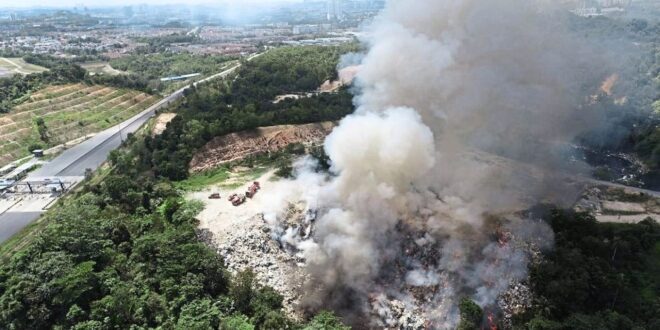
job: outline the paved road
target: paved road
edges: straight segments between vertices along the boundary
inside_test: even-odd
[[[96,169],[106,160],[110,152],[120,146],[122,140],[127,134],[135,132],[153,116],[157,110],[162,108],[183,96],[186,89],[190,88],[191,84],[176,91],[137,115],[118,125],[101,132],[89,139],[67,150],[54,159],[28,175],[27,180],[38,181],[44,178],[60,177],[67,181],[78,181],[83,177],[87,168]],[[0,243],[5,241],[35,220],[45,211],[45,207],[50,204],[49,200],[37,198],[29,204],[19,203],[0,215]],[[227,76],[236,70],[241,64],[237,64],[226,70],[194,83],[195,86],[213,79]],[[252,56],[249,60],[257,56]]]
[[[39,217],[43,212],[6,212],[0,216],[0,244],[10,238]]]

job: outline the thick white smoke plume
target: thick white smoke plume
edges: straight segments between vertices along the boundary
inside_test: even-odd
[[[329,178],[301,166],[296,180],[286,183],[264,215],[279,239],[305,259],[310,279],[305,290],[309,306],[341,308],[366,317],[368,327],[398,327],[386,302],[395,299],[417,313],[433,328],[449,328],[457,324],[457,298],[467,296],[488,308],[511,283],[525,279],[530,246],[544,247],[552,242],[552,232],[537,221],[511,214],[551,196],[556,187],[547,183],[552,180],[542,171],[523,174],[517,169],[526,164],[551,168],[563,162],[558,156],[561,147],[597,123],[589,113],[578,108],[585,86],[602,77],[588,66],[587,56],[563,28],[559,17],[545,3],[521,0],[410,0],[389,2],[367,33],[368,52],[363,58],[357,80],[356,113],[344,119],[327,139],[324,147],[333,164]],[[305,230],[287,225],[288,204],[303,201],[308,210]]]

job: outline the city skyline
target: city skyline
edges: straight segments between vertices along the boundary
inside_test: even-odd
[[[74,0],[52,0],[30,1],[18,2],[10,0],[0,0],[0,8],[63,8],[82,7],[97,8],[108,7],[131,6],[147,5],[151,6],[178,5],[231,6],[236,7],[263,6],[302,2],[302,0],[189,0],[185,1],[179,0],[116,0],[109,4],[107,1],[97,0],[86,1]]]

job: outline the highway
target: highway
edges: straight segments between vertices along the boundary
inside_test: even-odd
[[[24,211],[20,212],[8,212],[0,216],[2,223],[0,227],[3,229],[0,232],[0,243],[5,241],[10,238],[35,220],[38,219],[42,212],[36,211],[31,212],[29,211]]]
[[[93,137],[67,150],[26,177],[23,181],[40,181],[46,178],[56,177],[69,182],[80,182],[84,176],[86,169],[96,169],[105,162],[110,152],[120,146],[123,140],[128,134],[136,131],[155,115],[156,111],[168,105],[172,102],[184,96],[184,91],[189,88],[213,79],[225,77],[235,71],[241,64],[236,64],[229,68],[199,81],[188,85],[174,92],[135,116],[117,125],[99,133]],[[0,243],[5,241],[36,220],[57,197],[44,194],[27,197],[17,195],[9,198],[0,198]],[[252,59],[259,55],[253,55],[248,60]]]

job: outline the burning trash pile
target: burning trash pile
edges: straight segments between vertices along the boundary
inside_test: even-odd
[[[494,328],[531,304],[531,291],[524,285],[529,263],[537,259],[540,251],[553,245],[552,230],[540,220],[521,215],[519,195],[538,202],[548,194],[548,182],[533,182],[518,173],[461,157],[471,149],[478,149],[530,163],[561,164],[564,160],[539,146],[564,145],[599,122],[590,111],[577,111],[581,86],[599,80],[598,70],[585,70],[597,61],[581,62],[583,48],[565,32],[560,19],[546,7],[547,3],[522,0],[414,0],[390,1],[365,34],[368,51],[357,64],[361,64],[356,83],[356,113],[345,118],[325,140],[325,150],[331,161],[330,173],[316,173],[313,161],[307,158],[298,161],[295,179],[277,182],[259,197],[266,200],[262,215],[274,244],[261,242],[258,248],[269,246],[267,253],[286,253],[292,274],[301,273],[300,310],[332,309],[358,328],[421,329],[453,329],[459,322],[458,301],[467,296],[487,311],[483,326]],[[231,264],[233,256],[231,242],[222,252]]]
[[[297,177],[294,181],[280,182],[268,196],[273,202],[264,213],[264,220],[272,227],[271,235],[282,247],[301,261],[305,277],[303,308],[334,308],[343,315],[355,318],[351,323],[368,327],[402,329],[450,328],[458,322],[457,300],[467,294],[484,307],[497,308],[497,298],[525,279],[527,266],[535,251],[547,246],[552,239],[552,232],[542,223],[533,219],[486,217],[487,209],[459,197],[442,195],[422,181],[435,165],[434,136],[412,109],[396,108],[381,114],[368,114],[346,118],[326,140],[326,150],[333,161],[333,175],[318,174],[306,168],[316,168],[306,160],[299,162]],[[301,201],[308,211],[292,212],[292,201]],[[516,302],[517,295],[511,294],[513,306],[527,305],[528,301]],[[357,132],[367,144],[354,143]]]
[[[301,292],[297,289],[303,281],[303,275],[300,271],[298,265],[301,261],[295,255],[288,253],[281,247],[277,241],[271,239],[271,235],[267,226],[265,226],[260,215],[236,225],[231,231],[231,235],[219,244],[215,244],[218,252],[224,259],[229,271],[235,273],[249,269],[253,270],[259,283],[272,287],[282,295],[285,310],[290,317],[298,318],[300,314],[297,310]]]

